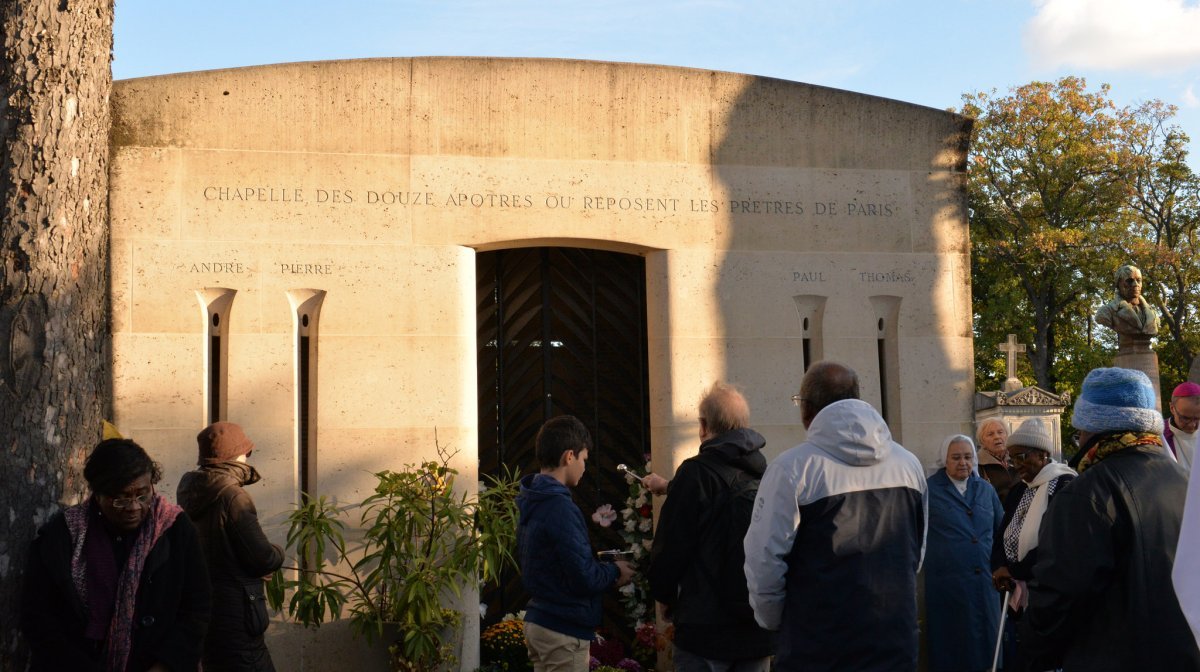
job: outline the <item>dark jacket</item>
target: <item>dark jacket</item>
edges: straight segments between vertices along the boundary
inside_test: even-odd
[[[1002,464],[998,460],[985,450],[978,450],[979,458],[978,468],[980,477],[985,481],[991,484],[1005,509],[1006,513],[1011,513],[1009,494],[1015,486],[1022,483],[1021,479],[1015,468]]]
[[[724,433],[701,444],[698,455],[684,461],[677,470],[662,508],[655,533],[648,575],[653,598],[671,607],[675,631],[675,644],[686,651],[709,659],[726,660],[767,657],[774,653],[774,634],[758,626],[750,612],[739,618],[726,607],[715,588],[725,582],[745,582],[744,569],[740,566],[728,576],[713,576],[723,565],[726,539],[715,539],[705,533],[722,513],[713,508],[725,495],[729,485],[717,472],[702,463],[707,460],[733,467],[753,479],[760,479],[766,468],[766,460],[761,452],[766,440],[753,429],[739,429]]]
[[[197,670],[210,612],[209,582],[194,527],[185,515],[179,515],[150,551],[145,562],[136,597],[132,642],[127,670],[140,672],[161,661],[173,671]],[[32,545],[25,574],[22,607],[22,627],[32,655],[31,669],[35,671],[99,672],[104,669],[104,658],[82,635],[87,622],[86,609],[75,589],[71,575],[72,540],[63,513],[59,512],[40,530]]]
[[[1004,505],[1005,515],[992,548],[990,563],[992,572],[1001,567],[1007,567],[1013,578],[1024,581],[1028,581],[1032,578],[1034,566],[1038,556],[1038,551],[1036,547],[1030,550],[1022,560],[1015,562],[1009,562],[1006,556],[1004,548],[1004,535],[1011,523],[1022,496],[1028,489],[1028,485],[1023,481],[1018,481],[1012,488]],[[1050,496],[1051,503],[1065,485],[1073,480],[1077,476],[1066,474],[1047,483],[1046,488],[1053,482],[1055,490]]]
[[[1145,670],[1160,672],[1200,670],[1200,651],[1180,610],[1171,577],[1186,491],[1186,475],[1157,445],[1120,450],[1092,466],[1056,495],[1043,521],[1039,536],[1039,555],[1030,586],[1029,608],[1021,625],[1021,637],[1043,670],[1060,664],[1066,672],[1095,672]]]
[[[598,561],[592,551],[583,514],[573,500],[567,487],[551,476],[532,473],[521,480],[517,503],[520,514],[518,530],[518,560],[523,585],[531,597],[527,605],[525,620],[562,634],[586,640],[592,639],[602,617],[602,596],[616,581],[620,573],[615,564]]]
[[[222,462],[201,467],[184,475],[177,489],[177,501],[196,525],[213,586],[212,623],[204,654],[205,672],[224,670],[268,671],[274,669],[263,636],[268,624],[263,577],[278,569],[284,560],[282,550],[268,541],[259,524],[255,506],[242,486],[257,482],[260,478],[254,467],[238,462]]]

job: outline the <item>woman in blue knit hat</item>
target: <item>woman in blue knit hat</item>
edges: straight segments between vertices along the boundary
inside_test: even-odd
[[[1165,451],[1161,435],[1163,426],[1151,380],[1141,371],[1105,367],[1088,373],[1075,406],[1071,423],[1080,431],[1081,458],[1078,477],[1058,493],[1043,519],[1026,617],[1021,626],[1021,639],[1040,669],[1095,672],[1144,670],[1200,672],[1200,651],[1182,614],[1170,578],[1182,517],[1187,477]]]

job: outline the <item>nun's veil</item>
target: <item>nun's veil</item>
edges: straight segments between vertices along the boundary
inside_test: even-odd
[[[979,467],[978,450],[972,438],[963,434],[954,434],[946,437],[942,443],[941,448],[937,455],[934,465],[931,471],[935,472],[939,469],[946,467],[946,457],[949,448],[952,443],[961,442],[968,444],[971,448],[974,455],[974,459],[972,469],[972,473],[977,476],[979,475],[978,465]]]

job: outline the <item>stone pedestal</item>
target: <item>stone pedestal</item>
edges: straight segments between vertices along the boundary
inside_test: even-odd
[[[1159,367],[1157,355],[1150,347],[1150,337],[1119,334],[1118,353],[1114,360],[1114,366],[1122,368],[1140,370],[1148,376],[1155,391],[1157,410],[1162,410]]]

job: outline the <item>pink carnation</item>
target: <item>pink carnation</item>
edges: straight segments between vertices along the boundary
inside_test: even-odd
[[[618,515],[611,504],[604,504],[596,509],[591,517],[593,521],[605,528],[610,527],[612,523],[617,520]]]

